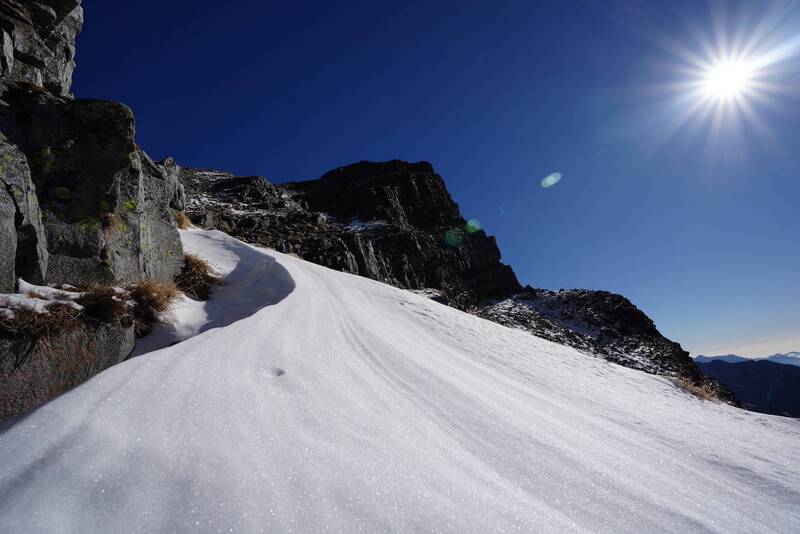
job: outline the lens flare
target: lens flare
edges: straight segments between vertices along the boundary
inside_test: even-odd
[[[546,189],[551,187],[555,185],[560,181],[562,177],[561,173],[553,173],[541,180],[541,187]]]
[[[465,230],[468,234],[472,234],[478,232],[481,228],[480,222],[476,219],[470,219],[465,226]]]
[[[459,246],[463,242],[464,236],[463,230],[458,229],[447,231],[444,236],[444,241],[447,246],[455,248]]]

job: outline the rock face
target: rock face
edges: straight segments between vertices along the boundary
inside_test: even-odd
[[[82,9],[78,0],[54,0],[20,3],[10,0],[0,0],[0,25],[12,44],[13,54],[3,60],[13,67],[4,71],[0,91],[0,146],[4,159],[2,172],[4,189],[0,194],[0,240],[12,253],[0,262],[0,289],[8,291],[16,276],[35,282],[82,284],[136,281],[147,278],[170,281],[182,263],[182,247],[168,207],[180,205],[180,183],[174,170],[156,165],[134,142],[135,122],[131,110],[120,103],[96,100],[74,100],[68,97],[74,62],[75,38],[82,25]]]
[[[133,349],[134,343],[133,326],[125,327],[116,324],[96,323],[45,340],[15,339],[0,338],[0,421],[19,415],[76,386],[109,367],[123,361]]]
[[[35,188],[25,155],[3,135],[0,139],[0,249],[3,253],[0,257],[0,292],[11,292],[14,288],[16,277],[21,277],[34,283],[41,284],[47,271],[48,257],[44,227]]]
[[[83,11],[79,0],[46,0],[32,1],[0,0],[0,36],[2,40],[2,49],[0,53],[0,74],[3,79],[29,83],[44,88],[57,95],[69,96],[70,89],[75,62],[75,40],[83,25]]]
[[[333,170],[317,180],[274,186],[261,177],[237,177],[219,172],[184,168],[181,173],[188,196],[187,215],[201,226],[218,228],[244,239],[286,252],[294,253],[312,262],[406,288],[437,290],[441,301],[463,309],[489,298],[502,296],[521,289],[510,266],[502,264],[495,240],[481,230],[469,231],[441,178],[428,163],[388,162],[381,163],[362,162]]]
[[[665,338],[657,329],[652,320],[623,296],[603,291],[579,290],[552,291],[527,287],[523,292],[501,300],[487,303],[473,310],[477,315],[507,326],[524,329],[540,337],[595,354],[615,363],[654,374],[686,377],[697,380],[700,375],[690,356],[680,345]]]

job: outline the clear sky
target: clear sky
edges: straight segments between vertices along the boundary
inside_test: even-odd
[[[115,99],[130,105],[137,115],[137,140],[155,159],[173,155],[181,164],[263,175],[275,182],[316,178],[329,169],[360,160],[428,160],[442,176],[466,218],[477,218],[488,232],[497,236],[504,257],[524,283],[551,289],[581,287],[621,292],[652,317],[662,332],[693,352],[757,355],[800,349],[800,7],[798,2],[609,1],[473,2],[272,2],[192,0],[84,1],[86,26],[79,40],[74,90],[78,97]],[[705,76],[738,51],[748,67],[746,87],[725,98],[708,94]],[[550,189],[540,188],[541,179],[556,171],[564,178]]]

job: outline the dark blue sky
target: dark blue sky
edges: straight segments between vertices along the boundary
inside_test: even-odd
[[[662,332],[694,351],[736,350],[750,354],[800,348],[800,151],[800,116],[797,99],[774,88],[800,90],[797,56],[791,46],[763,72],[765,92],[748,99],[755,121],[730,112],[716,123],[699,111],[679,126],[677,118],[693,104],[679,85],[691,77],[682,67],[689,52],[704,56],[703,41],[723,36],[759,42],[759,53],[798,43],[800,14],[797,2],[742,2],[709,4],[699,1],[408,2],[320,3],[192,0],[117,2],[84,0],[86,22],[79,43],[74,89],[76,96],[120,100],[136,111],[138,142],[155,158],[173,155],[181,164],[264,175],[276,182],[315,178],[331,168],[359,160],[428,160],[442,174],[466,218],[476,218],[498,240],[506,262],[512,264],[522,282],[545,288],[578,287],[606,289],[624,294],[653,317]],[[541,178],[558,171],[565,178],[552,189],[539,188]]]

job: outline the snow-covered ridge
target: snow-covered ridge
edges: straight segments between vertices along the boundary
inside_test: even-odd
[[[650,532],[654,531],[793,532],[800,528],[800,458],[795,454],[800,432],[798,421],[752,413],[690,397],[664,378],[624,368],[433,302],[423,296],[238,242],[219,232],[185,231],[183,240],[236,282],[218,291],[235,291],[228,304],[239,320],[225,324],[206,323],[197,336],[117,365],[1,430],[0,437],[0,532],[234,531],[239,532],[373,532],[396,531],[457,532]],[[258,303],[263,286],[275,288],[280,297]]]

